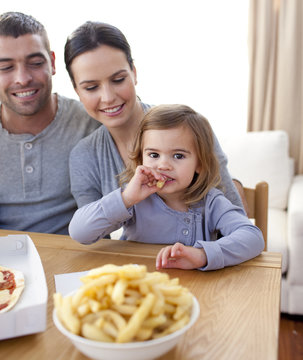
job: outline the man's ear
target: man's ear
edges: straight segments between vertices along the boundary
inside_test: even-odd
[[[55,75],[56,74],[55,59],[55,55],[54,51],[51,51],[50,53],[50,57],[52,69],[52,75]]]

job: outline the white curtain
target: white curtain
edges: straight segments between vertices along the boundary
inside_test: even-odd
[[[290,155],[295,159],[296,173],[303,173],[303,87],[303,34],[303,26],[302,22],[303,14],[303,0],[250,0],[249,23],[249,49],[250,73],[248,111],[248,131],[256,131],[282,129],[288,132],[290,140]]]

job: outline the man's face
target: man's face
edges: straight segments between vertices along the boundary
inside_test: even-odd
[[[55,58],[54,53],[49,54],[40,35],[34,34],[27,34],[16,38],[9,36],[0,36],[0,103],[7,108],[6,110],[22,116],[31,116],[36,114],[51,100],[52,82],[52,77],[55,73]]]

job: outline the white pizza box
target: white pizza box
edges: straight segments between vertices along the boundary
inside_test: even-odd
[[[7,312],[0,314],[0,339],[5,339],[41,332],[46,329],[47,319],[47,305],[48,291],[44,271],[39,254],[31,238],[27,235],[21,235],[9,235],[5,237],[0,237],[0,265],[6,267],[15,269],[23,272],[25,281],[25,286],[19,300],[15,306]]]

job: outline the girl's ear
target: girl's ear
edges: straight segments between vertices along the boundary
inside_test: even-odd
[[[201,165],[199,164],[197,164],[197,166],[195,170],[196,173],[199,174],[200,174],[200,173],[202,169]]]

